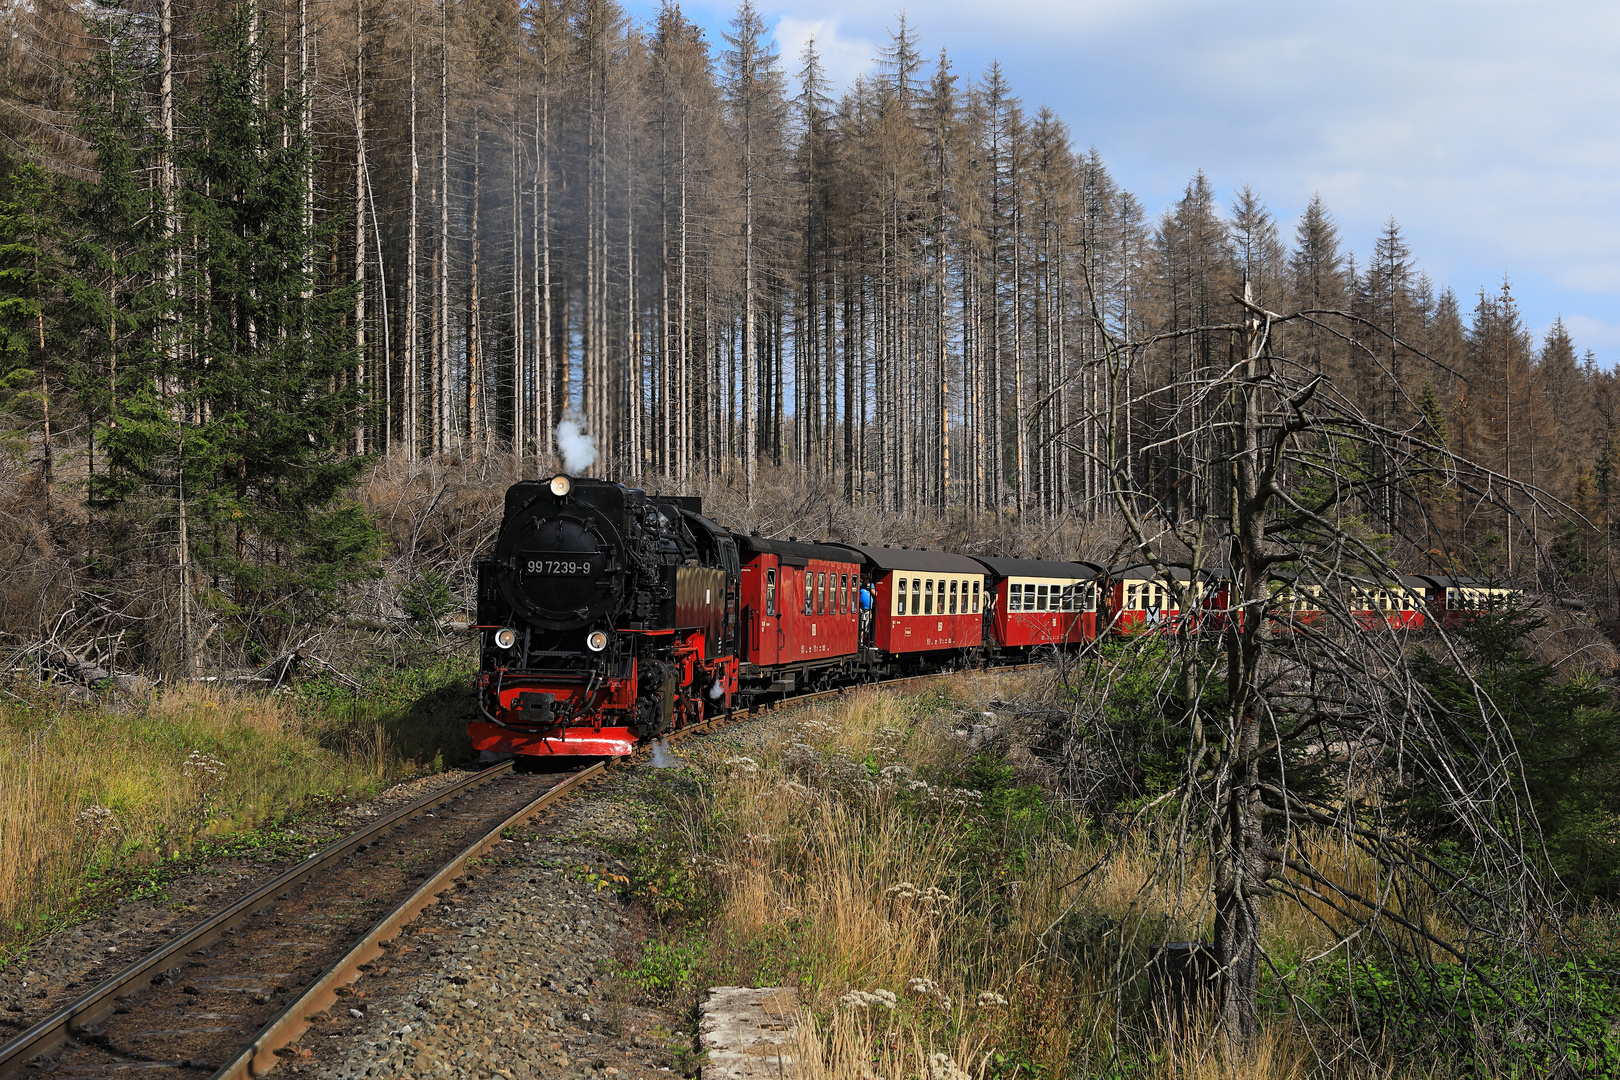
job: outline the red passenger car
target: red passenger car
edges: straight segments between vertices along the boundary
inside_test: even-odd
[[[1413,576],[1424,584],[1429,615],[1437,624],[1449,629],[1462,625],[1475,614],[1485,611],[1498,611],[1523,599],[1523,591],[1510,582],[1495,581],[1470,577],[1448,577],[1423,574]]]
[[[741,680],[774,692],[786,692],[846,675],[852,670],[859,650],[859,593],[862,558],[845,547],[739,536],[743,638]]]
[[[985,567],[965,556],[930,550],[854,545],[837,545],[857,554],[865,561],[864,576],[874,589],[873,621],[868,643],[880,650],[895,654],[914,665],[928,661],[926,653],[977,648],[983,644],[982,615],[987,597]]]
[[[1420,630],[1425,627],[1424,597],[1419,578],[1402,577],[1400,584],[1382,583],[1352,586],[1350,601],[1350,615],[1364,628],[1370,630],[1383,628]]]
[[[990,572],[990,639],[1000,648],[1026,650],[1041,646],[1071,647],[1095,639],[1099,568],[1091,563],[978,557],[974,559]]]
[[[1176,593],[1153,566],[1144,564],[1110,571],[1108,575],[1108,629],[1116,633],[1127,634],[1149,630],[1176,630],[1180,624],[1182,612]],[[1165,572],[1172,575],[1188,598],[1191,611],[1197,612],[1203,598],[1203,581],[1192,581],[1190,572],[1186,568],[1168,567]]]

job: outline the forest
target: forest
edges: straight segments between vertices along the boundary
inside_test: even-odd
[[[1358,256],[1319,197],[1290,225],[1247,186],[1226,206],[1202,173],[1157,214],[1112,179],[1104,159],[1051,110],[1024,104],[1002,68],[961,73],[943,48],[933,59],[902,14],[866,76],[834,95],[811,43],[800,57],[782,57],[760,12],[745,0],[717,42],[670,4],[643,26],[609,0],[367,1],[43,3],[9,8],[3,110],[0,405],[12,517],[7,562],[19,568],[48,548],[114,579],[165,576],[187,641],[196,603],[219,613],[275,612],[283,627],[333,610],[345,588],[374,574],[384,542],[356,494],[380,466],[498,464],[514,477],[557,467],[555,431],[566,419],[600,449],[595,472],[665,489],[724,489],[753,506],[765,473],[787,472],[842,505],[905,518],[1030,523],[1107,518],[1118,468],[1146,493],[1193,506],[1211,497],[1160,428],[1196,429],[1208,414],[1193,388],[1240,352],[1241,294],[1266,311],[1316,314],[1277,325],[1276,347],[1326,379],[1334,399],[1380,430],[1423,432],[1503,478],[1506,503],[1437,490],[1432,498],[1363,494],[1356,509],[1405,564],[1509,576],[1614,609],[1611,526],[1616,376],[1556,323],[1537,341],[1520,318],[1508,279],[1463,291],[1429,280],[1393,218]],[[6,630],[40,632],[63,596],[21,574],[3,602]]]

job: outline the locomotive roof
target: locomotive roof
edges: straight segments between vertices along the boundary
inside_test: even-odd
[[[986,569],[980,563],[964,555],[931,550],[841,544],[837,546],[857,554],[872,566],[882,570],[900,570],[938,573],[983,575]]]
[[[813,559],[849,563],[860,563],[860,558],[841,546],[836,545],[777,540],[753,535],[736,534],[740,545],[747,551],[768,553],[792,559],[805,560]]]
[[[998,578],[1007,578],[1015,576],[1030,577],[1089,579],[1096,577],[1101,570],[1093,564],[1075,561],[1062,561],[974,556],[974,560],[987,568]]]

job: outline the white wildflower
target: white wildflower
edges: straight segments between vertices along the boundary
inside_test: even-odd
[[[735,769],[740,772],[752,774],[759,771],[758,763],[748,756],[739,756],[726,759],[724,764]]]
[[[960,1068],[951,1057],[943,1053],[934,1053],[929,1059],[927,1075],[928,1080],[971,1080],[971,1074]]]
[[[91,805],[81,810],[76,819],[80,825],[94,830],[104,827],[111,822],[115,815],[110,808],[98,805]]]
[[[224,763],[211,755],[204,754],[199,751],[193,751],[182,764],[182,768],[189,775],[211,778],[219,777],[225,775],[225,767]]]
[[[981,991],[977,997],[976,1004],[981,1009],[988,1009],[1008,1006],[1008,1002],[1006,998],[997,993],[989,991]]]
[[[878,989],[869,993],[864,991],[852,990],[838,999],[838,1003],[848,1008],[866,1008],[878,1006],[891,1010],[895,1008],[898,1000],[892,992],[884,989]]]

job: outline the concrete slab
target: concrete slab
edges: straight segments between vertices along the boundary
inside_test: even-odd
[[[796,1030],[795,1019],[799,1005],[796,991],[790,988],[711,987],[701,1009],[699,1032],[702,1049],[708,1053],[701,1071],[702,1080],[790,1080],[798,1074],[792,1053]]]

